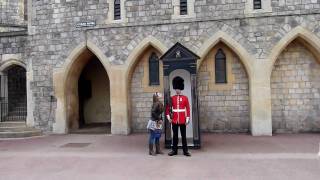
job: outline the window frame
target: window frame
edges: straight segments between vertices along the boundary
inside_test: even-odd
[[[188,15],[188,0],[180,0],[180,15]]]
[[[225,52],[224,52],[220,47],[215,55],[214,65],[215,67],[215,83],[218,84],[226,84],[228,83],[227,72],[227,61]],[[223,65],[224,69],[218,69],[218,67],[219,63],[223,63]],[[221,75],[222,72],[224,76],[224,78],[223,79],[217,76]],[[218,57],[219,56],[221,57]]]
[[[116,20],[121,20],[121,0],[114,0],[114,4],[113,9],[114,10],[113,13],[113,19]]]
[[[256,10],[262,9],[262,1],[260,0],[253,0],[253,9]]]
[[[149,71],[149,86],[156,86],[160,85],[160,69],[159,71],[160,64],[158,55],[154,52],[152,52],[149,57],[148,63]],[[152,76],[157,76],[155,77]]]
[[[173,12],[173,13],[171,17],[173,20],[177,19],[181,19],[196,18],[195,7],[195,0],[186,0],[186,14],[181,14],[181,7],[180,9],[181,4],[181,0],[172,0]]]

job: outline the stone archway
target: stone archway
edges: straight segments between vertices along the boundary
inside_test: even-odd
[[[158,92],[163,93],[163,76],[162,63],[159,59],[162,54],[158,50],[151,46],[148,46],[141,54],[137,59],[136,63],[133,67],[128,80],[129,88],[129,99],[128,101],[130,105],[129,108],[130,112],[129,116],[131,121],[131,131],[136,132],[146,132],[145,123],[150,117],[150,108],[152,105],[152,99],[153,93]],[[149,57],[153,54],[151,53],[155,53],[158,58],[159,62],[159,76],[160,80],[159,85],[149,85]]]
[[[240,57],[226,44],[219,40],[210,50],[208,50],[206,55],[202,56],[202,60],[198,65],[198,85],[199,111],[201,122],[200,127],[203,132],[225,132],[229,133],[250,132],[250,117],[249,78],[247,70]],[[222,52],[225,54],[226,64],[226,81],[223,83],[216,83],[215,78],[215,57],[218,52]]]
[[[148,59],[150,55],[154,52],[159,57],[167,51],[167,47],[154,37],[150,36],[141,41],[132,51],[128,57],[125,65],[126,67],[126,73],[127,85],[128,89],[127,94],[129,124],[132,132],[137,132],[146,131],[145,125],[146,119],[150,117],[150,109],[152,101],[152,94],[155,92],[163,92],[162,69],[159,70],[160,82],[159,86],[149,86],[148,81]],[[162,62],[160,61],[159,67],[162,68]],[[140,100],[144,98],[145,102]],[[137,99],[138,103],[134,103]],[[147,107],[141,107],[139,106],[149,106]]]
[[[285,47],[276,59],[271,75],[271,82],[272,122],[273,132],[277,133],[288,132],[292,133],[307,132],[320,132],[320,119],[319,121],[320,111],[319,109],[320,105],[320,59],[316,57],[319,56],[319,52],[314,51],[314,48],[305,40],[299,36],[298,36]]]
[[[197,53],[201,58],[198,62],[199,80],[198,82],[201,83],[201,77],[206,76],[203,67],[203,64],[208,63],[208,55],[212,54],[215,49],[220,45],[227,49],[231,54],[228,56],[232,57],[236,57],[233,62],[238,65],[239,73],[245,75],[246,87],[244,96],[245,102],[241,102],[245,107],[243,111],[246,111],[246,115],[239,119],[250,119],[249,120],[249,127],[244,129],[250,129],[252,135],[271,135],[271,122],[270,125],[270,132],[269,129],[269,120],[268,115],[266,115],[264,107],[262,107],[261,99],[257,99],[256,93],[259,92],[255,89],[260,88],[255,82],[254,77],[255,60],[246,50],[241,44],[236,41],[226,33],[221,31],[218,31],[206,40]],[[222,90],[230,89],[231,87],[227,85],[219,89]],[[217,86],[210,85],[212,90],[215,89],[215,91],[219,90]],[[205,91],[210,90],[209,86],[207,87],[203,87]],[[199,92],[203,91],[199,86],[198,90]],[[235,84],[241,80],[234,80]],[[225,124],[223,123],[219,125],[217,123],[216,127]],[[213,64],[209,62],[209,66],[213,66]],[[228,69],[232,69],[231,63]],[[243,124],[247,124],[246,120],[242,123]],[[211,124],[213,129],[214,124]],[[239,126],[239,123],[237,122],[238,125],[233,126]],[[201,73],[202,70],[204,73]],[[263,122],[260,121],[263,120]]]
[[[2,64],[0,68],[1,76],[1,83],[0,87],[1,87],[0,115],[1,121],[22,121],[26,122],[27,114],[27,81],[25,64],[19,61],[15,60],[9,60]]]
[[[53,125],[53,131],[56,133],[68,133],[70,129],[77,129],[79,126],[79,99],[78,84],[81,73],[88,63],[92,61],[92,59],[96,59],[96,60],[105,73],[105,79],[109,80],[108,87],[112,86],[110,78],[112,78],[110,75],[110,66],[104,55],[100,52],[98,48],[88,41],[87,44],[84,43],[75,48],[67,59],[64,68],[56,69],[54,72],[54,79],[55,97],[57,98],[56,121]],[[109,98],[109,103],[110,108],[109,113],[111,110],[113,99]],[[109,97],[112,97],[111,90],[109,90]],[[109,120],[113,119],[111,113]],[[112,131],[113,126],[111,126]]]
[[[99,123],[111,123],[110,88],[109,78],[107,73],[97,57],[89,50],[87,49],[83,51],[73,63],[69,72],[66,79],[66,90],[67,118],[67,128],[73,131],[85,126]],[[83,132],[81,131],[75,131],[78,132]]]
[[[319,89],[318,84],[319,79],[318,75],[320,71],[319,67],[320,57],[320,39],[315,34],[300,26],[298,26],[285,35],[272,49],[268,58],[269,60],[267,64],[266,63],[267,74],[270,79],[272,105],[271,109],[272,113],[273,131],[276,132],[302,132],[319,131],[320,127],[320,122],[315,117],[319,117],[319,111],[317,110],[318,102],[318,93]],[[293,112],[294,117],[290,118],[289,111],[296,109],[300,109],[300,106],[302,110]],[[300,56],[304,53],[304,57]],[[293,122],[289,120],[293,118]]]

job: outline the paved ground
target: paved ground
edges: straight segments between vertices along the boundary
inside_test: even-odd
[[[181,155],[174,157],[163,155],[152,157],[147,155],[147,134],[134,134],[129,136],[83,135],[55,135],[30,139],[10,140],[0,140],[0,180],[65,180],[80,180],[84,179],[99,180],[135,179],[139,180],[150,179],[189,179],[194,180],[211,179],[236,180],[240,179],[251,180],[267,179],[278,180],[294,179],[320,180],[320,160],[318,156],[320,139],[320,134],[278,135],[271,137],[254,137],[247,135],[231,135],[203,134],[203,148],[199,150],[191,150],[192,157],[188,158]]]

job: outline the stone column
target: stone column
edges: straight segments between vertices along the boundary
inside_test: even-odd
[[[0,84],[1,90],[0,89],[1,96],[0,94],[1,99],[0,110],[0,115],[4,117],[5,116],[7,111],[4,110],[5,107],[3,107],[7,105],[5,104],[3,104],[8,102],[8,85],[7,74],[4,72],[0,72],[1,80],[1,86]],[[0,117],[0,122],[2,121],[2,117]]]
[[[67,133],[67,123],[66,108],[66,104],[64,88],[64,75],[63,71],[60,71],[58,70],[53,72],[53,83],[55,94],[55,96],[57,100],[57,106],[55,114],[55,121],[53,124],[53,132],[59,134],[63,134]]]
[[[250,81],[250,87],[251,115],[251,132],[253,136],[272,136],[272,127],[271,104],[271,97],[270,78],[268,74],[268,70],[266,65],[265,60],[259,60],[255,65],[253,69],[254,73]]]
[[[7,74],[3,72],[2,71],[0,75],[1,77],[1,98],[5,98],[6,99],[2,99],[7,102],[8,100],[8,83]]]
[[[33,71],[31,70],[32,71],[28,70],[30,71],[26,72],[26,81],[27,105],[27,117],[26,122],[27,126],[32,127],[34,126],[34,118],[33,114],[34,108],[34,104],[32,92],[30,83],[33,81]],[[31,69],[33,68],[28,68]]]
[[[111,69],[111,73],[109,74],[110,82],[110,95],[111,117],[111,133],[113,134],[124,135],[128,135],[130,132],[130,125],[129,120],[128,105],[129,107],[128,98],[128,88],[126,74],[126,70],[125,68],[121,66],[122,67],[112,67]]]

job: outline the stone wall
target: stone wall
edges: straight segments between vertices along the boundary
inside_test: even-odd
[[[202,63],[199,70],[198,75],[199,108],[200,118],[200,126],[202,131],[207,132],[248,132],[250,119],[249,116],[249,90],[248,78],[244,67],[237,56],[232,51],[222,44],[219,44],[209,52],[206,58]],[[214,60],[216,52],[220,47],[226,55],[227,67],[227,84],[216,84],[214,74]]]
[[[4,59],[6,59],[1,57],[9,54],[9,55],[13,54],[22,56],[26,53],[25,51],[25,47],[27,44],[27,37],[25,36],[21,36],[5,37],[1,37],[0,35],[0,60]],[[24,61],[23,59],[22,61]]]
[[[153,93],[151,92],[147,93],[143,92],[142,83],[143,76],[144,72],[143,67],[143,63],[140,62],[135,69],[135,71],[132,77],[131,84],[131,95],[130,93],[131,99],[131,123],[132,131],[135,132],[141,132],[146,131],[146,125],[151,116],[150,116],[152,104],[152,99]]]
[[[188,19],[172,19],[173,9],[171,0],[152,1],[148,0],[129,0],[124,3],[129,23],[107,24],[108,6],[107,0],[90,0],[86,1],[72,0],[32,0],[32,13],[31,24],[34,31],[28,36],[20,36],[0,37],[0,59],[9,54],[21,54],[21,60],[27,64],[27,70],[32,76],[30,83],[30,89],[34,103],[34,115],[35,125],[47,131],[51,131],[53,123],[57,120],[50,111],[52,105],[51,96],[55,94],[53,87],[53,72],[66,68],[68,58],[79,45],[85,43],[92,43],[105,57],[105,61],[110,64],[111,69],[126,67],[135,60],[130,59],[132,53],[146,37],[152,36],[168,48],[178,41],[195,53],[202,52],[203,47],[210,38],[221,32],[225,34],[223,41],[228,41],[226,44],[235,51],[243,49],[250,56],[245,59],[249,62],[265,63],[271,61],[270,57],[272,50],[279,41],[285,37],[293,30],[298,27],[302,28],[309,32],[316,37],[320,37],[320,25],[319,2],[315,0],[272,0],[272,12],[264,13],[257,13],[249,15],[244,13],[245,5],[245,0],[221,1],[197,0],[195,4],[196,17]],[[76,28],[78,22],[95,21],[97,26],[88,28]],[[144,129],[144,125],[140,125],[134,129]],[[134,78],[140,76],[135,74],[127,78]],[[132,122],[137,121],[141,117],[137,117]],[[11,23],[11,20],[6,20],[6,23]],[[263,86],[262,90],[267,90]],[[241,114],[241,119],[245,119]],[[133,98],[142,98],[138,96]]]
[[[71,30],[63,29],[53,29],[52,33],[37,34],[31,37],[28,49],[31,55],[27,58],[33,62],[34,77],[42,79],[35,79],[36,86],[31,87],[36,97],[35,102],[36,109],[35,114],[40,114],[44,117],[50,113],[45,109],[39,111],[41,105],[42,107],[49,103],[50,94],[53,94],[52,81],[52,69],[64,67],[64,61],[72,51],[81,43],[86,41],[86,39],[98,47],[104,54],[112,66],[125,65],[132,50],[137,46],[148,36],[152,36],[156,38],[167,47],[171,47],[176,42],[180,42],[188,48],[196,52],[198,52],[206,40],[212,36],[217,32],[222,31],[236,41],[243,47],[257,60],[267,58],[271,50],[278,41],[294,28],[299,25],[303,25],[307,29],[312,30],[316,34],[319,21],[310,21],[313,19],[320,19],[320,16],[307,15],[302,18],[290,17],[280,17],[261,19],[228,20],[221,22],[210,21],[206,22],[189,22],[178,24],[153,25],[139,26],[126,26],[114,28],[109,28],[95,29],[84,31],[80,29]],[[134,129],[144,129],[143,118],[139,127],[134,127]],[[35,121],[38,122],[42,120],[36,118],[40,116],[35,115]],[[145,119],[149,116],[149,112],[145,111]],[[41,71],[45,67],[49,68],[49,71]],[[296,22],[289,25],[285,22]],[[135,120],[129,119],[133,123]],[[41,87],[40,84],[46,84]],[[138,116],[136,120],[140,120]],[[150,98],[151,96],[145,98]]]
[[[281,12],[302,13],[318,12],[320,8],[320,4],[318,0],[272,0],[272,2],[273,10],[277,12]]]
[[[284,50],[277,60],[273,70],[271,79],[272,97],[272,116],[273,130],[276,132],[320,132],[320,126],[320,67],[319,63],[308,49],[299,41],[294,41]]]
[[[26,24],[25,19],[25,1],[28,1],[26,0],[1,0],[0,3],[0,24],[20,25],[24,24],[24,25]]]

